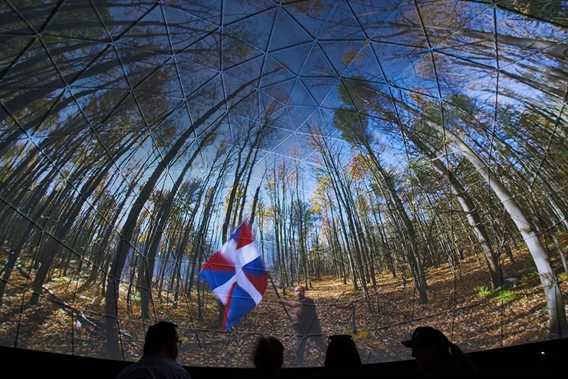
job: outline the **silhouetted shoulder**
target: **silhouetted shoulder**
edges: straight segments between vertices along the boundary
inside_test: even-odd
[[[124,369],[117,377],[117,379],[190,379],[190,375],[184,367],[172,360],[160,358],[143,358],[138,362]]]

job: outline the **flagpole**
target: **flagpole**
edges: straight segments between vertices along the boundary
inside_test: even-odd
[[[267,275],[270,281],[274,291],[275,292],[278,299],[281,300],[281,297],[273,280],[269,272]],[[287,316],[290,321],[294,321],[293,320],[288,311],[288,310],[285,305],[281,302],[279,302],[282,306]]]
[[[278,300],[282,300],[280,295],[274,282],[269,272],[267,272],[267,276],[278,299]],[[288,310],[284,304],[280,301],[279,302],[282,306],[290,322],[293,322],[293,320],[288,311]],[[253,221],[254,223],[255,210],[255,206],[253,206],[253,211],[251,216],[248,221],[252,228]],[[257,188],[257,193],[255,195],[255,201],[256,203],[258,193],[258,189]],[[265,172],[261,180],[261,184],[264,179],[265,173],[266,175],[266,169]],[[259,186],[258,188],[260,188],[260,184]]]

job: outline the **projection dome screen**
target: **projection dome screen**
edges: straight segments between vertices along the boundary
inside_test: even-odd
[[[5,0],[0,8],[0,345],[83,356],[135,360],[141,355],[146,328],[162,319],[176,323],[180,339],[178,361],[189,366],[250,367],[254,343],[260,335],[272,335],[284,343],[284,367],[322,366],[329,335],[348,334],[355,341],[363,364],[411,359],[410,350],[401,344],[417,326],[430,324],[467,352],[566,337],[568,292],[568,55],[568,6],[561,0],[223,0],[105,1]]]

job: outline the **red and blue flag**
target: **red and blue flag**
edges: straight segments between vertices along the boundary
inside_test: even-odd
[[[230,331],[246,315],[258,305],[262,299],[267,286],[267,272],[254,241],[252,227],[248,222],[243,222],[231,235],[229,239],[223,246],[220,251],[215,252],[203,265],[199,276],[209,287],[224,306],[224,326],[226,331]]]

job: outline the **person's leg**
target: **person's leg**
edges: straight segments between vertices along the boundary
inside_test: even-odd
[[[303,366],[304,360],[304,352],[306,341],[307,340],[306,336],[300,335],[296,335],[296,365],[299,366]]]
[[[327,344],[326,344],[324,336],[320,334],[321,335],[318,335],[314,338],[316,343],[316,344],[322,353],[325,355],[327,351]]]

